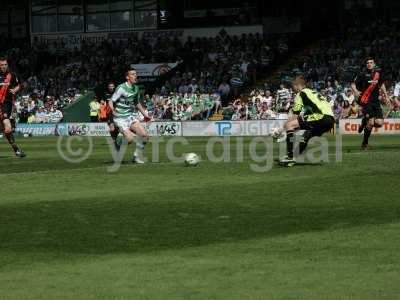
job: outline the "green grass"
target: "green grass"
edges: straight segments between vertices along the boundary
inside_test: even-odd
[[[118,172],[108,173],[111,157],[105,139],[94,139],[94,151],[88,160],[79,164],[69,164],[59,157],[56,138],[19,139],[29,157],[22,161],[12,156],[3,138],[0,145],[0,299],[399,299],[400,295],[400,136],[373,136],[371,140],[376,149],[367,153],[359,150],[360,137],[343,137],[343,163],[335,163],[333,147],[329,163],[282,168],[276,166],[267,173],[253,172],[249,166],[249,139],[245,140],[244,162],[216,163],[204,161],[197,167],[184,167],[183,163],[169,163],[163,151],[159,162],[141,166],[125,163]],[[190,145],[177,147],[176,153],[195,152],[204,156],[207,139],[190,139]],[[232,157],[237,156],[234,140],[231,144]]]

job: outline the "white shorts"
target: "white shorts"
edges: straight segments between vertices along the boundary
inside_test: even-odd
[[[132,124],[134,124],[140,122],[138,113],[137,114],[126,117],[120,118],[114,118],[114,122],[118,127],[121,132],[125,132],[126,130],[130,130]]]

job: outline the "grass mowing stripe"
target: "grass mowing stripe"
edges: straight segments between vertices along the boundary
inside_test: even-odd
[[[253,173],[247,163],[227,163],[213,164],[205,161],[197,168],[185,168],[179,164],[152,164],[142,167],[124,165],[116,174],[108,174],[105,168],[110,156],[101,140],[94,140],[96,146],[92,158],[77,168],[58,159],[54,139],[42,139],[29,149],[30,140],[20,140],[29,154],[28,160],[0,159],[1,172],[13,175],[0,177],[2,181],[0,205],[0,298],[9,299],[297,299],[397,299],[400,292],[398,284],[400,265],[399,239],[400,211],[398,175],[400,169],[398,137],[374,137],[377,151],[363,153],[358,151],[360,137],[343,137],[343,164],[326,163],[320,166],[300,166],[291,169],[275,168],[267,173]],[[193,139],[188,147],[178,147],[176,153],[193,152],[204,154],[206,139]]]

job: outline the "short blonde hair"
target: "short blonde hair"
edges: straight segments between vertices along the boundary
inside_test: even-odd
[[[306,86],[306,81],[304,76],[302,75],[298,75],[300,76],[295,77],[293,81],[292,80],[292,85],[299,85]]]

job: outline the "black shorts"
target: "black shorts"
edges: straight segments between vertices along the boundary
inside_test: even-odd
[[[335,125],[335,121],[334,117],[327,115],[323,115],[325,116],[321,119],[317,121],[306,121],[301,117],[298,118],[300,129],[310,131],[312,136],[322,136],[325,132],[329,132],[334,126]]]
[[[9,119],[11,119],[13,108],[13,103],[10,101],[6,101],[1,104],[0,105],[0,111],[1,115],[0,116],[0,120]]]
[[[369,118],[383,119],[383,113],[381,105],[379,102],[370,102],[363,106],[362,105],[362,110],[365,117]]]
[[[112,114],[111,116],[109,116],[105,118],[101,118],[100,117],[99,122],[104,122],[108,124],[109,125],[113,124],[114,122]]]
[[[107,124],[110,125],[114,123],[113,117],[112,113],[108,118],[107,120]]]

